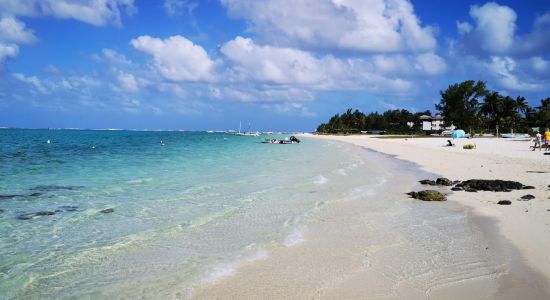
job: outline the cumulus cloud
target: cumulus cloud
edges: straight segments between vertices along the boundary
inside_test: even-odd
[[[513,58],[509,57],[505,57],[493,56],[490,61],[487,65],[487,69],[494,74],[499,83],[505,88],[516,91],[534,91],[541,90],[543,86],[540,84],[528,81],[524,79],[520,79],[520,77],[515,74],[515,72],[518,66],[517,62]]]
[[[7,58],[14,58],[18,55],[19,51],[19,44],[29,44],[34,43],[37,39],[32,32],[26,28],[25,24],[19,21],[12,17],[2,17],[0,20],[0,63],[4,61]]]
[[[223,45],[219,50],[230,65],[229,77],[236,81],[251,81],[274,85],[294,86],[318,90],[357,90],[362,89],[376,93],[400,94],[410,91],[413,86],[407,77],[411,78],[420,75],[432,75],[439,74],[445,70],[446,65],[442,58],[432,53],[427,53],[419,55],[376,55],[370,58],[341,59],[331,55],[317,56],[309,52],[290,48],[258,45],[250,38],[237,37]]]
[[[531,31],[524,35],[517,35],[517,15],[513,9],[507,6],[498,4],[494,2],[489,2],[481,6],[473,5],[470,9],[470,16],[473,20],[473,24],[466,22],[457,22],[457,29],[460,35],[460,47],[463,52],[480,56],[491,56],[495,55],[500,56],[504,55],[509,56],[534,56],[546,54],[550,49],[550,40],[547,38],[550,34],[550,12],[547,12],[534,20]]]
[[[19,21],[12,17],[4,17],[0,19],[0,41],[13,43],[20,44],[30,44],[36,41],[37,39],[32,32],[26,28],[25,24]]]
[[[225,56],[229,60],[235,64],[238,71],[244,72],[253,79],[281,84],[287,84],[289,83],[311,85],[320,83],[327,79],[324,70],[321,69],[323,64],[309,53],[299,50],[287,48],[280,48],[268,46],[261,46],[257,45],[249,38],[238,37],[222,45],[220,50]],[[329,63],[330,58],[326,58],[328,64]]]
[[[463,73],[475,73],[482,78],[490,80],[495,87],[501,89],[526,92],[539,91],[543,89],[548,67],[547,56],[550,50],[550,40],[546,37],[550,36],[550,11],[536,18],[530,31],[523,35],[517,34],[517,13],[510,7],[493,2],[489,2],[482,5],[474,5],[470,7],[470,16],[473,22],[457,22],[457,28],[460,38],[450,43],[449,52],[456,65],[464,66]]]
[[[366,52],[428,51],[434,49],[437,43],[432,28],[420,25],[420,20],[416,17],[412,4],[406,0],[260,0],[256,1],[238,0],[220,0],[228,9],[230,16],[237,18],[244,18],[250,22],[250,31],[255,33],[264,41],[279,45],[294,46],[303,46],[315,49],[337,49]]]
[[[116,25],[121,25],[121,10],[129,15],[133,15],[137,10],[134,5],[134,0],[87,0],[81,1],[59,0],[0,0],[0,12],[5,15],[22,16],[51,16],[63,19],[73,19],[98,26],[102,26],[108,23],[112,23]]]
[[[173,36],[163,40],[145,35],[132,40],[130,44],[136,49],[152,56],[156,70],[164,77],[169,80],[178,81],[214,81],[214,76],[213,70],[215,66],[215,62],[211,60],[207,53],[202,47],[179,35]]]

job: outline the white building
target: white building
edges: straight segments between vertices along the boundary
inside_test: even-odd
[[[419,117],[419,118],[422,123],[422,130],[425,131],[435,131],[450,130],[454,130],[456,127],[453,125],[446,127],[444,125],[444,120],[443,116],[439,115],[434,116],[434,117],[426,115],[423,115]]]

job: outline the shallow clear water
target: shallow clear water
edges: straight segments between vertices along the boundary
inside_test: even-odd
[[[172,295],[176,290],[184,296],[197,285],[233,273],[235,261],[257,259],[267,255],[269,247],[282,244],[291,245],[301,242],[300,228],[304,217],[323,203],[340,197],[359,187],[374,184],[383,177],[379,171],[364,168],[354,176],[349,175],[366,163],[357,155],[352,155],[339,144],[310,140],[294,145],[272,145],[259,143],[260,138],[189,132],[88,131],[64,130],[27,130],[1,129],[0,134],[0,282],[0,295],[6,298],[103,296]],[[41,211],[56,213],[51,215],[19,217]],[[109,213],[102,213],[106,209],[114,209]]]

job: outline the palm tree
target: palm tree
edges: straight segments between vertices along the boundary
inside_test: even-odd
[[[493,91],[485,96],[483,102],[480,107],[479,114],[484,116],[485,122],[489,127],[493,127],[496,125],[498,125],[503,112],[503,104],[504,100],[502,95],[495,91]]]
[[[527,102],[525,97],[521,96],[518,96],[515,101],[516,103],[516,107],[517,111],[522,113],[525,114],[528,110],[529,106]]]

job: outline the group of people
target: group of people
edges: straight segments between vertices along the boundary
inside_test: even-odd
[[[534,152],[538,145],[540,152],[542,149],[542,136],[540,132],[537,132],[534,142],[535,142],[533,149]],[[550,151],[550,129],[548,128],[547,127],[544,133],[544,139],[546,146],[546,151]]]

